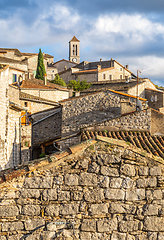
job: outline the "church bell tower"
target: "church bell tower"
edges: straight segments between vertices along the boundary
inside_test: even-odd
[[[69,61],[74,62],[78,64],[80,63],[80,41],[74,36],[69,42]]]

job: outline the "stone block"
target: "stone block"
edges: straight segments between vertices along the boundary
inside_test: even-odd
[[[79,211],[79,204],[62,204],[64,205],[60,205],[60,208],[59,213],[62,215],[74,215],[78,213]]]
[[[121,166],[120,171],[121,174],[127,176],[135,176],[136,173],[135,168],[133,165],[127,164],[125,164]]]
[[[96,221],[93,219],[94,220],[90,219],[83,219],[81,226],[81,231],[90,232],[96,232]]]
[[[145,178],[139,178],[141,179],[137,179],[136,184],[138,188],[146,188],[147,186],[147,179]]]
[[[104,154],[100,154],[99,156],[103,162],[104,165],[108,165],[112,163],[117,163],[121,162],[121,158],[114,156],[116,155]]]
[[[149,216],[158,215],[158,205],[153,204],[149,204],[148,206],[148,204],[144,206],[143,209],[143,213],[145,216]]]
[[[111,240],[126,240],[126,234],[124,233],[114,232],[111,237]]]
[[[55,205],[48,205],[45,209],[45,215],[48,216],[58,216],[59,214],[59,206]]]
[[[135,240],[135,236],[127,234],[127,236],[126,240]]]
[[[41,189],[40,188],[42,189],[47,188],[52,188],[52,184],[53,180],[51,177],[26,177],[24,183],[24,188],[33,188],[33,189],[37,188]]]
[[[105,193],[105,198],[106,198],[110,200],[124,200],[125,196],[125,192],[123,190],[119,189],[107,189]]]
[[[122,214],[135,214],[136,210],[137,207],[133,204],[132,205],[121,203],[114,203],[114,202],[110,204],[110,208],[109,212],[112,213],[117,214],[115,213]]]
[[[0,240],[6,240],[6,237],[4,236],[0,236]]]
[[[119,224],[119,228],[120,232],[131,232],[138,231],[139,230],[139,226],[137,225],[139,225],[139,221],[121,221]]]
[[[144,166],[140,166],[138,172],[140,176],[147,176],[149,173],[149,168]]]
[[[54,179],[54,187],[57,185],[62,185],[63,183],[63,176],[61,175],[59,176],[55,176]]]
[[[0,217],[14,217],[19,215],[19,211],[17,206],[0,206]]]
[[[97,175],[93,173],[81,173],[80,176],[79,181],[79,185],[88,186],[96,186],[97,184]]]
[[[22,230],[24,229],[24,226],[22,222],[6,222],[8,223],[4,222],[6,223],[2,223],[2,231],[5,232],[3,231],[8,232],[10,232]]]
[[[125,199],[128,201],[137,201],[145,199],[145,189],[135,189],[131,190],[127,190],[126,193]]]
[[[99,176],[98,179],[98,185],[103,188],[108,188],[109,186],[109,177],[105,176]]]
[[[102,203],[104,204],[92,204],[89,209],[90,210],[88,210],[90,215],[99,215],[108,213],[108,204]]]
[[[163,240],[164,238],[164,232],[160,232],[162,233],[158,233],[158,240]]]
[[[40,191],[37,189],[23,189],[22,191],[21,189],[20,196],[20,197],[25,198],[36,198],[36,199],[40,197]]]
[[[45,227],[45,220],[41,218],[42,219],[36,219],[30,220],[32,219],[25,221],[25,230],[30,231],[28,230],[33,230],[37,228],[41,228]]]
[[[148,232],[148,240],[157,240],[157,233],[155,232]],[[163,237],[164,237],[164,236],[163,235]]]
[[[155,200],[162,199],[162,191],[157,189],[153,190],[147,190],[146,193],[146,199],[149,200]]]
[[[124,179],[122,183],[122,187],[125,189],[133,188],[134,185],[135,187],[135,182],[130,178],[128,177]]]
[[[152,217],[147,217],[144,222],[144,226],[143,230],[146,231],[156,232],[160,232],[164,231],[164,219],[163,217],[151,216]]]
[[[32,216],[36,216],[40,215],[40,206],[36,205],[26,205],[22,207],[22,209],[21,213],[24,215]]]
[[[58,201],[70,201],[70,192],[68,191],[59,191],[58,194]]]
[[[109,186],[112,188],[121,188],[122,184],[122,178],[112,178],[111,177]]]
[[[46,201],[57,200],[57,196],[56,189],[45,189],[44,191],[43,189],[42,196],[44,201]]]
[[[156,187],[157,185],[157,178],[155,177],[149,177],[147,180],[147,187]]]
[[[119,172],[117,168],[114,168],[106,166],[101,166],[101,174],[106,176],[117,177],[119,176]]]
[[[17,235],[12,235],[8,237],[8,240],[22,240],[23,239],[24,240],[24,235],[22,234],[15,234]],[[27,237],[26,240],[28,240]],[[5,239],[6,239],[6,238],[5,237]]]
[[[78,201],[83,199],[83,194],[84,196],[83,192],[73,192],[73,199],[74,201]]]
[[[88,171],[89,172],[98,174],[100,169],[100,167],[96,162],[92,162],[89,166]]]
[[[81,232],[80,235],[80,240],[91,240],[91,233],[89,232]]]
[[[71,186],[78,185],[78,181],[79,177],[77,174],[66,174],[65,177],[65,184]]]
[[[102,201],[104,198],[104,190],[102,189],[96,189],[89,191],[85,192],[84,197],[84,199],[88,202]]]
[[[98,232],[111,232],[117,230],[117,220],[115,217],[114,219],[104,220],[98,220],[97,223],[97,228]]]
[[[155,167],[150,168],[149,173],[151,176],[160,176],[162,174],[162,170],[161,167],[153,166]]]

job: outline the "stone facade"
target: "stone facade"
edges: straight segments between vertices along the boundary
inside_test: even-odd
[[[147,88],[146,91],[146,95],[145,95],[149,103],[149,107],[153,108],[154,109],[159,110],[159,109],[164,107],[164,92],[159,90]]]
[[[63,240],[162,240],[164,236],[163,198],[164,170],[163,164],[157,162],[160,158],[153,159],[151,155],[123,143],[118,142],[116,147],[110,139],[106,141],[101,138],[101,142],[90,141],[70,148],[71,152],[64,152],[58,155],[53,155],[49,157],[18,170],[1,173],[0,197],[1,201],[0,208],[0,216],[2,220],[0,224],[0,239],[5,240],[12,240],[17,239],[26,240],[50,240],[50,239]]]

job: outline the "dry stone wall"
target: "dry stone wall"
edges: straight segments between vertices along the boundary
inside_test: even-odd
[[[0,239],[3,240],[33,240],[38,239],[75,240],[160,240],[164,239],[164,168],[163,164],[157,162],[144,152],[139,154],[137,150],[128,150],[129,146],[125,147],[116,147],[108,142],[99,142],[88,147],[85,151],[78,154],[81,145],[70,149],[75,154],[61,153],[64,156],[68,156],[57,161],[59,155],[49,157],[49,163],[46,167],[34,170],[32,163],[28,168],[34,171],[27,172],[27,166],[19,170],[19,172],[26,172],[23,176],[9,181],[12,176],[10,171],[4,173],[4,177],[8,182],[1,183],[0,195]],[[48,158],[40,162],[38,166],[43,166]],[[1,174],[0,182],[2,182],[2,172]]]

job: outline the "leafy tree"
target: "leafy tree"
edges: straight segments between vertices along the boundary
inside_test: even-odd
[[[55,79],[51,81],[52,83],[64,86],[66,86],[66,85],[65,81],[61,78],[60,78],[59,74],[56,74],[55,78],[53,78]]]
[[[78,81],[74,80],[70,80],[68,84],[68,87],[72,87],[74,90],[75,91],[81,91],[85,89],[88,89],[92,84],[91,83],[87,83],[87,80],[82,80],[81,82],[79,78]]]
[[[37,79],[41,79],[44,80],[44,76],[46,73],[44,64],[43,55],[41,49],[39,49],[38,59],[37,68],[36,74],[35,78]]]

